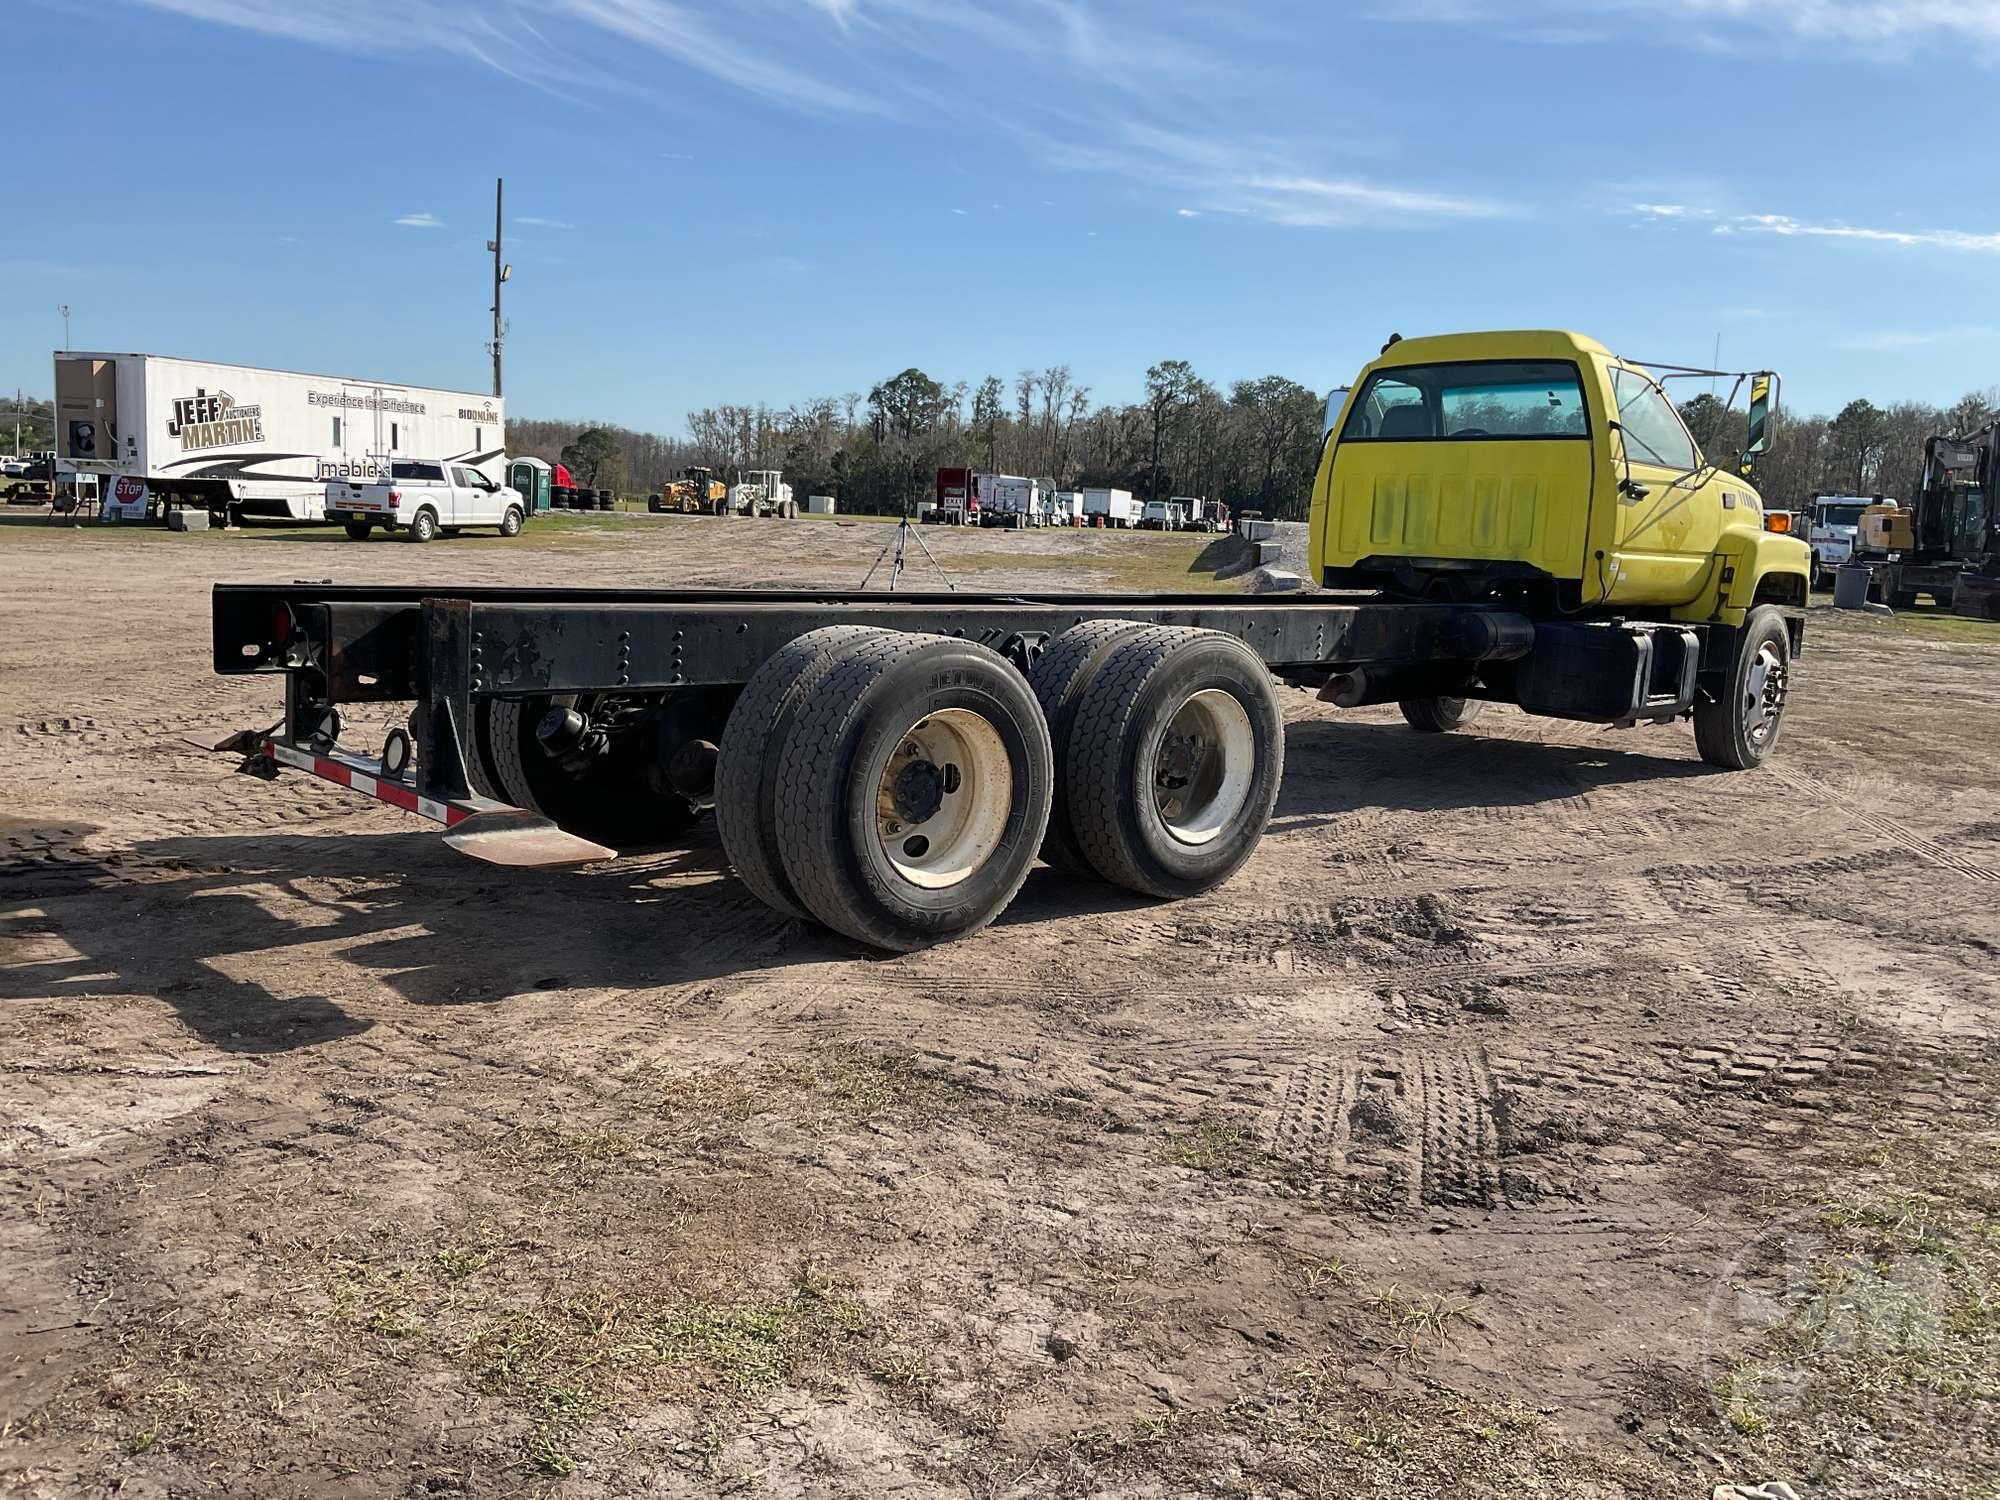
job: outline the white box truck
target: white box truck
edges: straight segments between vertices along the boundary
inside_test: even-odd
[[[1116,489],[1087,489],[1082,492],[1087,525],[1099,525],[1129,529],[1136,526],[1142,513],[1141,503],[1128,491]]]
[[[123,496],[139,494],[142,512],[168,505],[204,507],[213,513],[307,521],[324,520],[328,484],[353,485],[388,478],[395,459],[442,461],[476,469],[497,486],[504,482],[504,402],[489,395],[133,353],[58,352],[54,355],[57,469],[69,473],[95,473]]]

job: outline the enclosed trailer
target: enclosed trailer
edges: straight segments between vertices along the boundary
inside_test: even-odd
[[[54,355],[57,468],[145,487],[144,505],[199,505],[216,512],[305,521],[324,519],[329,483],[365,483],[388,476],[392,459],[446,461],[478,469],[495,484],[504,483],[504,405],[499,397],[384,382],[214,363],[138,353],[59,352]]]
[[[1082,492],[1086,524],[1129,528],[1137,526],[1143,507],[1131,492],[1119,489],[1086,489]]]

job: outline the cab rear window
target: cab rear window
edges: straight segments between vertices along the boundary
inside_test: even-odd
[[[440,464],[408,461],[392,462],[391,477],[396,480],[443,482],[445,477],[443,468]]]
[[[1572,363],[1560,361],[1479,361],[1383,369],[1371,375],[1351,407],[1339,441],[1458,441],[1586,438],[1589,431],[1578,368]]]

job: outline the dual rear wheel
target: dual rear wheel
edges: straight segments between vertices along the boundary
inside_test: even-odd
[[[1015,897],[1039,853],[1063,868],[1156,896],[1183,896],[1213,887],[1253,851],[1275,799],[1282,759],[1282,726],[1263,663],[1237,639],[1208,632],[1094,621],[1056,638],[1027,678],[997,653],[973,642],[858,627],[830,627],[795,639],[766,662],[739,697],[720,743],[715,795],[718,829],[735,870],[765,903],[884,949],[907,950],[963,936],[989,924]]]

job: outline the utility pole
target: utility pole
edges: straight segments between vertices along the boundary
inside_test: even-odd
[[[64,351],[68,352],[70,348],[70,307],[67,303],[59,305],[58,310],[64,322]]]
[[[502,317],[502,284],[511,276],[511,267],[504,264],[502,257],[504,179],[496,179],[495,232],[487,247],[493,253],[493,300],[491,309],[493,320],[491,351],[493,363],[493,393],[496,398],[503,396],[502,352],[505,329]]]

